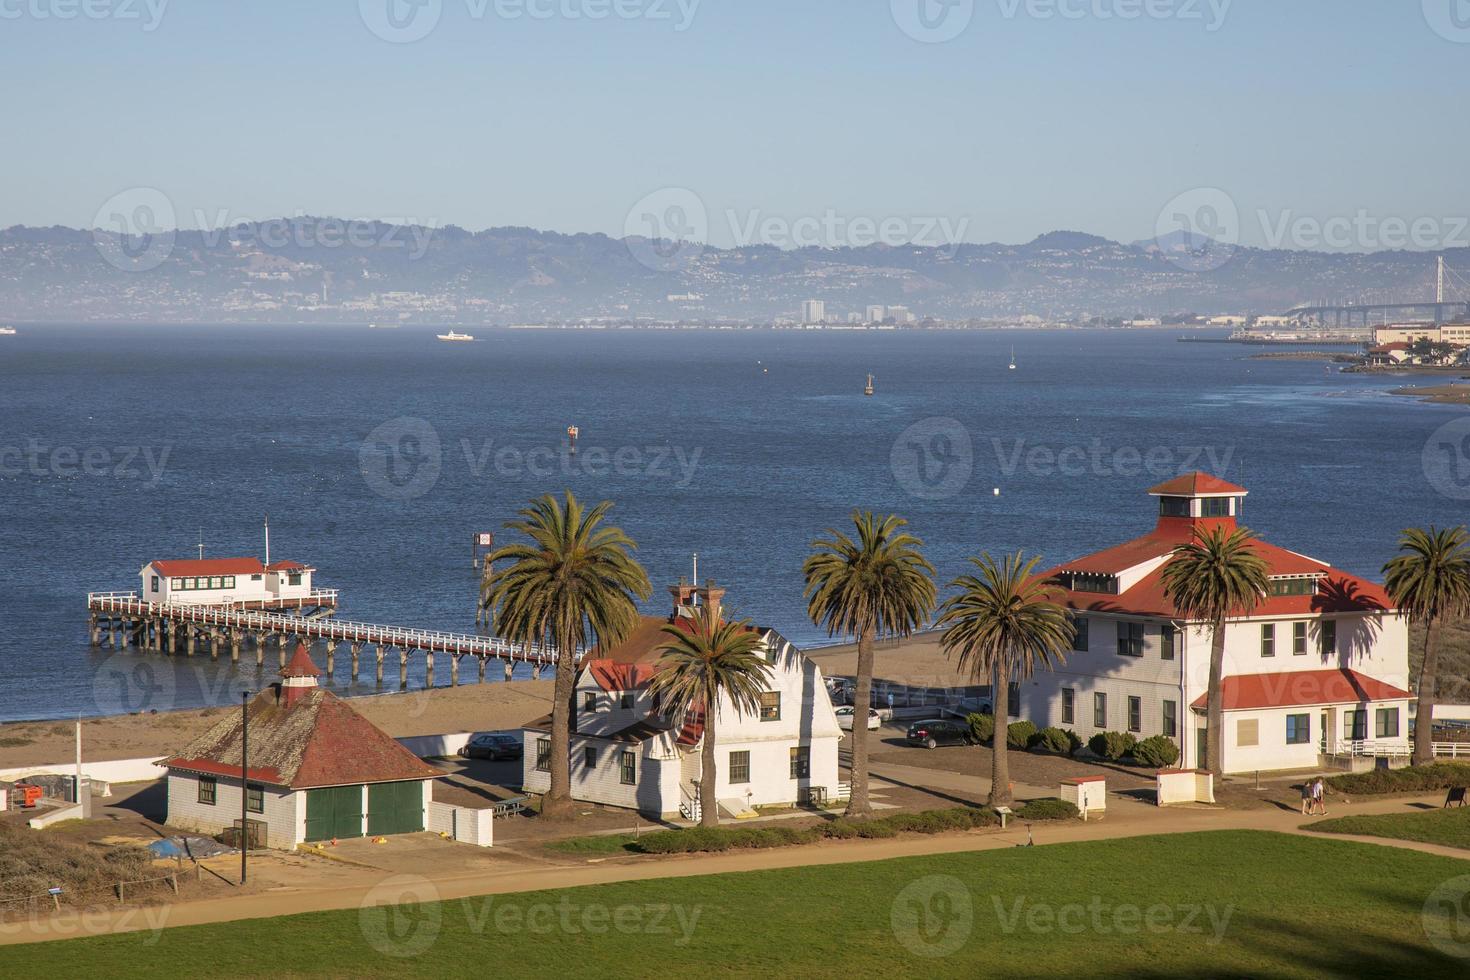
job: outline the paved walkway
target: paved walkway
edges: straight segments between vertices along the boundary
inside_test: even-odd
[[[817,845],[713,854],[623,859],[590,859],[585,865],[528,867],[526,862],[467,874],[397,875],[365,869],[330,887],[274,889],[266,893],[218,898],[167,906],[161,925],[172,927],[335,909],[350,909],[391,900],[451,900],[474,896],[578,887],[597,884],[868,861],[902,857],[1000,849],[1026,844],[1029,829],[1015,820],[1007,829],[870,841],[827,841]],[[1198,831],[1251,829],[1316,836],[1299,828],[1308,818],[1288,810],[1203,807],[1160,808],[1137,800],[1109,795],[1106,818],[1031,824],[1030,831],[1036,845]],[[135,910],[89,912],[81,924],[73,911],[64,934],[44,919],[0,927],[0,945],[54,939],[60,935],[97,934],[146,930],[159,924],[159,915],[143,916]],[[1443,794],[1333,806],[1333,816],[1420,811],[1424,805],[1437,808]],[[1438,845],[1380,838],[1331,836],[1342,839],[1413,850],[1470,861],[1470,852]],[[950,773],[956,787],[971,791],[969,780],[983,782],[980,777]],[[904,777],[903,766],[883,766],[882,779]],[[930,786],[939,781],[940,773],[922,769]]]

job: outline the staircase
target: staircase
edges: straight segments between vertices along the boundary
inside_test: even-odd
[[[697,823],[701,818],[701,809],[697,789],[681,785],[680,789],[681,797],[679,812],[684,818]]]

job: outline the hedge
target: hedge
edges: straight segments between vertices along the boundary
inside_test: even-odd
[[[1029,747],[1033,738],[1038,734],[1037,726],[1029,720],[1022,720],[1009,724],[1007,731],[1007,744],[1009,748],[1023,750]]]
[[[1031,740],[1030,748],[1061,755],[1072,756],[1081,745],[1081,740],[1074,732],[1056,727],[1049,727],[1039,730]]]
[[[1179,759],[1180,751],[1177,745],[1170,739],[1162,735],[1155,735],[1142,740],[1132,747],[1131,754],[1137,764],[1150,768],[1158,769],[1173,766]]]
[[[970,713],[966,719],[970,728],[973,740],[980,744],[990,744],[993,738],[995,725],[994,717],[988,714],[976,713]]]
[[[1457,786],[1470,786],[1470,764],[1446,762],[1438,762],[1433,764],[1396,769],[1376,769],[1361,773],[1346,774],[1330,777],[1326,780],[1332,788],[1341,792],[1368,795],[1396,793],[1431,792]]]
[[[1093,754],[1111,761],[1118,761],[1133,748],[1137,741],[1131,733],[1109,732],[1100,732],[1091,737],[1088,743],[1088,747]]]
[[[1074,818],[1079,816],[1079,810],[1073,803],[1057,798],[1042,798],[1029,801],[1015,811],[1015,815],[1024,820],[1039,821]]]

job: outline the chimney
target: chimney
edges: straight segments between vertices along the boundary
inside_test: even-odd
[[[700,590],[682,577],[677,584],[669,587],[669,592],[673,600],[673,613],[676,617],[691,615],[695,602],[695,596]]]
[[[280,695],[283,706],[289,708],[304,697],[308,692],[318,687],[317,677],[321,674],[311,660],[305,643],[298,643],[293,657],[280,672],[282,678]]]
[[[716,620],[720,618],[722,599],[727,590],[716,586],[713,580],[707,579],[704,586],[697,588],[695,592],[701,604],[709,607]]]

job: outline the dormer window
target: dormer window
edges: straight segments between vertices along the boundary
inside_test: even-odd
[[[1069,580],[1069,587],[1072,591],[1109,594],[1118,594],[1118,576],[1102,573],[1072,572],[1063,574],[1063,578]]]
[[[1227,517],[1232,515],[1232,497],[1205,497],[1200,499],[1201,507],[1201,517]]]
[[[1296,577],[1275,577],[1270,579],[1268,583],[1268,596],[1308,596],[1317,594],[1317,576],[1298,576]]]

